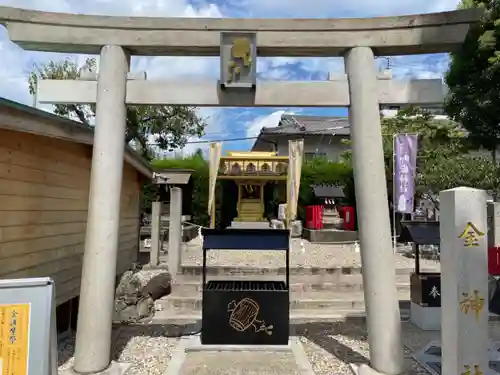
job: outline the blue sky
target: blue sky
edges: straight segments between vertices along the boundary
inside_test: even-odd
[[[370,17],[435,12],[455,9],[459,0],[349,0],[198,0],[0,0],[0,5],[48,11],[78,13],[132,16],[220,17],[311,18]],[[345,108],[318,108],[312,109],[290,108],[203,108],[198,111],[207,121],[206,135],[200,139],[205,140],[250,137],[256,136],[263,126],[276,126],[280,116],[284,111],[298,114],[342,116],[348,114]],[[81,64],[86,56],[26,52],[9,41],[6,30],[0,27],[0,96],[26,104],[31,105],[33,101],[28,92],[27,78],[34,65],[53,60],[71,59]],[[258,73],[260,79],[309,81],[326,79],[328,72],[343,72],[343,62],[341,58],[263,58],[258,61]],[[219,73],[218,58],[158,57],[133,57],[131,70],[146,70],[149,79],[194,77],[217,78]],[[447,70],[448,55],[434,55],[398,56],[390,58],[394,77],[402,79],[415,78],[439,78]],[[250,141],[224,142],[224,150],[248,150],[254,143]],[[182,151],[186,154],[206,145],[190,144]],[[386,63],[386,59],[378,59],[381,69]]]

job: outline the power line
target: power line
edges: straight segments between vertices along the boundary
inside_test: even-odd
[[[207,140],[191,141],[185,143],[187,144],[198,144],[216,142],[222,142],[241,141],[246,140],[257,139],[258,137],[259,136],[255,136],[253,137],[247,137],[235,138],[223,139],[211,140]]]
[[[237,141],[248,140],[257,139],[258,137],[259,136],[256,136],[252,137],[243,137],[239,138],[219,139],[207,140],[189,141],[184,144],[200,144],[216,142],[228,142]],[[155,142],[153,143],[148,143],[151,145],[158,145],[161,143]]]
[[[215,142],[226,142],[237,141],[250,140],[259,138],[259,136],[253,136],[251,137],[228,138],[226,139],[215,139],[207,140],[189,141],[185,144],[201,144]],[[335,133],[333,130],[348,128],[351,126],[337,126],[335,127],[331,127],[322,129],[312,130],[306,131],[304,135],[331,135]],[[291,135],[286,133],[277,133],[275,134],[269,134],[269,136],[274,136],[278,137],[281,136],[285,137]],[[150,145],[158,145],[161,143],[155,142],[150,143]],[[325,133],[325,131],[330,131],[328,130],[332,130],[331,134],[330,132]]]

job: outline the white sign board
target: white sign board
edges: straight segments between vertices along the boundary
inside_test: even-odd
[[[57,337],[55,313],[55,294],[54,281],[49,278],[0,280],[0,375],[57,375]]]

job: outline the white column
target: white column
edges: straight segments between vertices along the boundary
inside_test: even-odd
[[[442,374],[457,374],[468,373],[472,374],[489,373],[488,348],[489,339],[488,330],[488,281],[486,192],[482,190],[461,187],[440,192],[440,210],[442,219],[440,223],[441,247],[441,270],[442,310],[441,331],[442,353]]]
[[[351,128],[355,190],[363,271],[363,280],[367,319],[368,337],[370,352],[370,364],[373,369],[381,373],[393,375],[404,373],[404,364],[399,305],[397,296],[388,201],[378,97],[376,71],[373,51],[367,47],[357,47],[350,50],[344,58],[349,82],[350,102],[349,113]]]
[[[179,271],[181,263],[181,253],[182,231],[182,189],[177,187],[172,187],[170,190],[170,207],[169,230],[168,262],[169,272],[174,280]]]
[[[161,248],[162,241],[161,240],[161,212],[162,202],[153,202],[152,205],[151,235],[151,237],[150,266],[159,266],[159,259]]]
[[[120,203],[122,184],[126,111],[125,99],[127,74],[129,67],[129,58],[121,46],[103,46],[100,57],[94,142],[85,246],[75,352],[74,372],[92,374],[106,369],[110,363],[111,334],[114,303],[117,253],[119,241]]]

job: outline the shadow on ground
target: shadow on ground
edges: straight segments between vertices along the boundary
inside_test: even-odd
[[[355,350],[350,346],[367,348],[367,332],[365,319],[357,317],[349,317],[345,320],[334,322],[317,322],[291,325],[290,334],[296,336],[301,336],[346,364],[353,363],[359,364],[363,363],[368,364],[370,359]],[[112,358],[115,360],[119,358],[132,338],[140,336],[153,338],[158,337],[181,337],[187,330],[193,334],[197,333],[197,325],[145,324],[132,324],[128,325],[113,325]],[[71,336],[59,342],[59,365],[66,363],[74,354],[74,335]],[[416,364],[410,357],[413,351],[419,350],[421,346],[434,338],[423,334],[422,341],[415,346],[405,342],[405,356],[410,368],[410,374],[421,372],[411,371]],[[408,323],[403,323],[404,332],[419,330]]]
[[[344,321],[334,322],[320,322],[300,324],[292,326],[292,334],[304,337],[316,345],[345,363],[369,363],[369,359],[338,340],[334,337],[339,335],[347,338],[352,341],[363,342],[367,341],[366,327],[363,320],[354,318],[352,319],[348,318]]]

